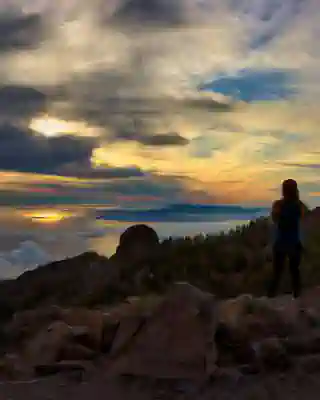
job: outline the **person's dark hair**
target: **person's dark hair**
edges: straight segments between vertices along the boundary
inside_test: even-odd
[[[286,179],[282,184],[282,195],[285,201],[286,200],[295,201],[299,201],[299,191],[298,186],[296,181],[292,179]]]

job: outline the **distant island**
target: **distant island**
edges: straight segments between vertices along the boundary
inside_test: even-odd
[[[257,218],[268,214],[269,209],[265,207],[245,207],[234,205],[226,205],[196,204],[180,203],[178,204],[173,204],[156,208],[129,208],[124,210],[116,208],[101,209],[97,211],[96,218],[99,220],[112,220],[134,222],[140,221],[147,222],[160,222],[164,221],[169,222],[216,222],[224,220],[227,217],[232,218],[247,219],[249,220],[253,216]]]

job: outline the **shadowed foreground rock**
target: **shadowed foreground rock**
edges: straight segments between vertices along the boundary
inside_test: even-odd
[[[316,380],[320,373],[320,334],[314,319],[319,317],[317,289],[307,292],[301,301],[303,308],[288,297],[273,299],[259,299],[249,296],[243,296],[227,301],[218,301],[214,296],[186,283],[176,283],[162,296],[130,298],[118,305],[107,309],[93,310],[82,308],[64,308],[44,309],[22,312],[6,328],[16,338],[0,361],[0,393],[7,393],[14,400],[25,399],[22,380],[30,383],[28,394],[41,390],[41,399],[56,390],[57,399],[87,399],[96,393],[95,398],[101,399],[103,395],[117,400],[126,399],[178,398],[185,395],[195,399],[223,398],[223,392],[231,399],[263,398],[268,398],[268,385],[284,399],[290,398],[291,388],[297,393],[308,393],[308,400],[318,399],[318,393],[313,386],[304,386],[302,382]],[[25,320],[29,325],[24,335],[17,335]],[[283,322],[278,316],[290,314],[289,323],[282,326]],[[306,317],[306,312],[313,305],[313,321]],[[69,388],[69,397],[64,397],[62,386]],[[52,380],[42,381],[54,376],[59,380],[51,384]],[[124,391],[120,397],[118,390]],[[35,318],[38,311],[40,319]],[[282,378],[276,378],[280,372]],[[79,386],[82,381],[87,384]]]
[[[217,352],[215,347],[214,338],[216,319],[216,304],[212,295],[204,293],[188,284],[181,283],[174,286],[154,313],[152,317],[142,324],[136,326],[136,331],[130,344],[118,358],[112,368],[112,372],[117,374],[137,376],[148,376],[156,378],[164,378],[205,379],[214,367],[217,359]]]

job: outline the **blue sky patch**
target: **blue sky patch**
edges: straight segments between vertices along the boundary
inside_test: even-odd
[[[258,101],[276,101],[293,97],[298,92],[294,86],[295,82],[295,73],[291,70],[281,70],[277,69],[265,70],[243,69],[234,75],[222,74],[219,75],[210,82],[205,83],[199,87],[199,90],[204,91],[210,91],[225,95],[234,99],[244,101],[248,103]]]

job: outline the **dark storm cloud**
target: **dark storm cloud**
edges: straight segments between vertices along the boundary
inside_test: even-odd
[[[141,138],[140,141],[142,144],[150,146],[183,146],[188,144],[189,140],[176,133],[170,133],[166,134],[161,134],[150,136],[146,136]]]
[[[301,168],[317,169],[320,169],[320,164],[318,163],[289,163],[285,162],[280,164],[286,167]]]
[[[39,14],[23,15],[14,15],[5,13],[0,16],[0,52],[9,52],[19,50],[25,50],[37,47],[43,38],[43,25],[41,17]]]
[[[0,117],[14,118],[18,118],[29,117],[36,113],[45,111],[47,96],[42,92],[31,87],[23,86],[10,86],[0,86]]]
[[[87,138],[83,138],[71,136],[60,136],[52,138],[46,138],[37,134],[30,130],[6,124],[0,126],[0,170],[7,170],[21,172],[64,175],[64,176],[90,179],[108,179],[138,177],[145,175],[140,169],[135,167],[125,168],[113,168],[93,169],[90,162],[93,150],[96,145],[95,140]]]
[[[124,0],[121,5],[113,16],[112,22],[123,24],[126,23],[140,23],[168,25],[179,25],[185,22],[186,18],[185,11],[181,0]]]
[[[74,177],[90,179],[118,179],[136,177],[140,177],[144,176],[144,172],[140,169],[136,167],[126,167],[122,168],[112,167],[107,167],[94,169],[91,165],[89,159],[85,164],[80,164],[77,162],[64,165],[56,171],[61,175],[68,177]]]
[[[0,125],[0,169],[22,172],[49,173],[47,174],[55,173],[59,167],[65,164],[76,162],[82,163],[90,159],[94,145],[92,140],[67,136],[63,136],[51,138],[46,138],[36,134],[30,130],[7,124]]]
[[[155,134],[151,135],[142,133],[144,132],[141,128],[134,131],[117,131],[115,134],[115,140],[126,140],[131,141],[129,140],[135,141],[146,146],[162,147],[171,146],[183,146],[188,144],[190,141],[179,134],[174,132],[165,134]]]

